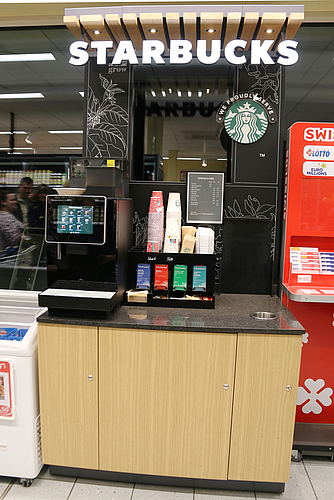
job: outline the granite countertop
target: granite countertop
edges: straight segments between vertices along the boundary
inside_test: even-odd
[[[80,311],[78,311],[78,318],[71,318],[52,316],[47,312],[38,317],[38,321],[44,323],[65,324],[119,328],[135,328],[169,330],[192,331],[238,333],[302,334],[306,333],[304,328],[281,302],[278,296],[238,294],[220,294],[215,297],[215,309],[199,309],[151,307],[131,305],[124,305],[117,308],[112,312],[108,319],[92,319],[80,318]],[[253,318],[249,315],[256,312],[267,312],[272,313],[278,318],[265,320]]]

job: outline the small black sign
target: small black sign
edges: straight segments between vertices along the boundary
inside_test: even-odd
[[[187,223],[221,224],[223,219],[223,201],[224,179],[224,173],[210,172],[205,172],[187,172],[187,206],[186,219]]]

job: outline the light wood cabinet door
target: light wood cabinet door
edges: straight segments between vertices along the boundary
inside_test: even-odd
[[[158,475],[218,479],[227,479],[227,471],[235,358],[236,335],[192,332],[100,328],[100,469],[107,470]]]
[[[302,339],[301,335],[238,334],[233,411],[230,457],[228,479],[235,480],[277,482],[289,482],[289,476],[298,384]]]
[[[38,347],[40,402],[42,445],[42,455],[43,463],[47,464],[94,469],[98,468],[98,328],[92,327],[46,324],[38,323]]]

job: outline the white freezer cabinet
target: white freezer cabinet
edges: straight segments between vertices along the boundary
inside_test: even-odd
[[[38,389],[37,356],[37,325],[36,318],[39,308],[29,307],[0,306],[0,476],[18,477],[23,485],[30,485],[32,481],[39,473],[42,467]]]

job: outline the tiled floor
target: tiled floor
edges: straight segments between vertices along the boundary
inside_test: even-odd
[[[125,483],[118,483],[52,476],[49,473],[48,467],[45,466],[30,487],[23,487],[16,479],[0,477],[0,500],[128,500],[241,500],[245,499],[296,500],[334,500],[334,462],[326,457],[304,457],[301,462],[291,462],[290,481],[286,485],[284,494],[244,492],[163,487]]]

